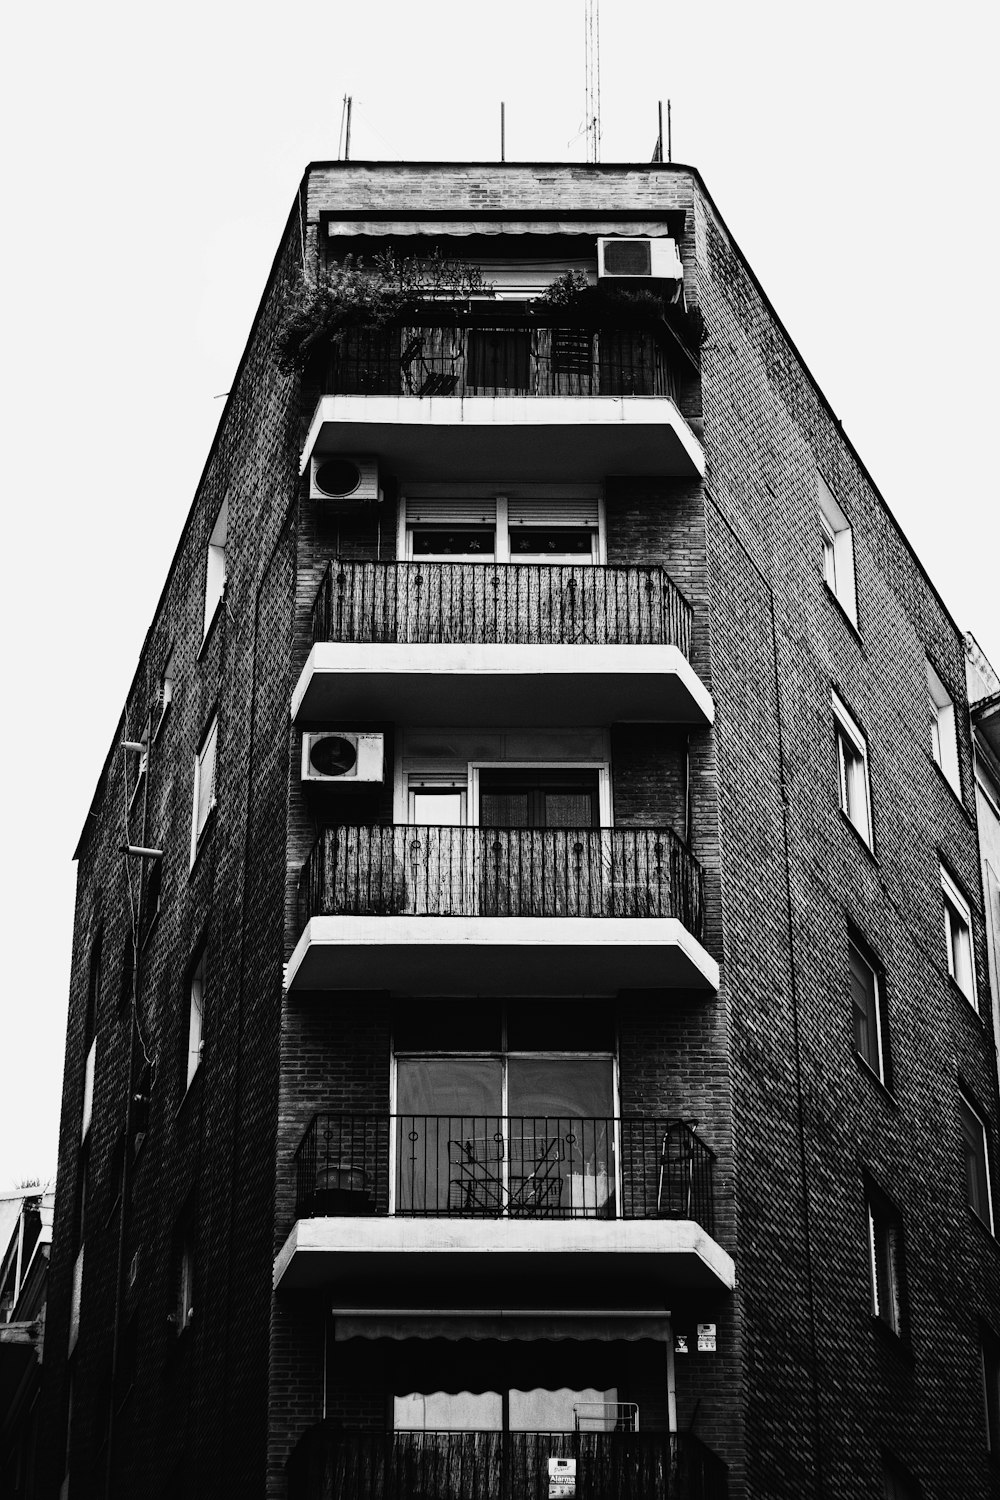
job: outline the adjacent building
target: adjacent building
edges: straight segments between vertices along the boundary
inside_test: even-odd
[[[559,1494],[681,1500],[994,1496],[1000,1440],[1000,1295],[993,1199],[997,1114],[996,1043],[963,638],[790,340],[695,170],[677,165],[316,163],[305,173],[82,833],[46,1349],[44,1495],[255,1496],[281,1500],[524,1500]]]
[[[38,1495],[38,1452],[41,1433],[40,1392],[46,1309],[49,1256],[52,1236],[54,1192],[40,1184],[0,1197],[0,1244],[6,1245],[0,1264],[0,1491],[7,1500],[35,1500]]]

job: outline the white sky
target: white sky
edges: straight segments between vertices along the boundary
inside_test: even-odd
[[[0,625],[8,708],[2,770],[8,790],[0,936],[7,986],[0,1067],[0,1191],[16,1178],[55,1170],[74,888],[73,851],[156,601],[304,164],[336,156],[343,94],[354,94],[353,159],[497,159],[500,99],[507,101],[507,159],[581,161],[584,94],[584,0],[512,0],[493,10],[451,0],[373,4],[181,0],[170,6],[57,4],[18,7],[8,20],[0,108],[7,147],[2,396],[7,484]],[[699,5],[604,0],[601,30],[603,161],[648,161],[655,141],[658,99],[673,100],[674,159],[698,166],[730,228],[957,619],[1000,665],[994,417],[1000,399],[994,7],[962,0],[941,9],[868,0],[817,7],[790,0],[703,0]]]

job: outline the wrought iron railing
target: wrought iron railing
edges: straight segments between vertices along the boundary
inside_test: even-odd
[[[545,1116],[373,1114],[320,1113],[314,1117],[295,1154],[297,1217],[392,1215],[406,1217],[497,1219],[692,1219],[714,1233],[713,1152],[687,1121],[675,1119]]]
[[[406,326],[356,332],[332,348],[326,375],[326,387],[331,394],[400,395],[423,397],[519,396],[639,396],[676,398],[674,366],[666,345],[649,329],[545,326],[515,318],[503,319],[494,313],[491,318],[415,323]]]
[[[594,566],[536,563],[360,562],[336,559],[327,567],[313,606],[312,625],[314,642],[556,644],[673,644],[687,657],[690,652],[692,607],[661,566]]]
[[[667,828],[552,829],[405,825],[324,828],[301,871],[299,889],[301,926],[313,917],[337,915],[420,916],[677,918],[698,939],[703,933],[704,881],[702,869],[675,832]]]
[[[549,1500],[549,1458],[575,1459],[577,1500],[726,1500],[729,1491],[726,1464],[693,1435],[656,1432],[545,1433],[541,1432],[418,1432],[366,1433],[346,1432],[324,1421],[305,1434],[288,1460],[289,1500]]]

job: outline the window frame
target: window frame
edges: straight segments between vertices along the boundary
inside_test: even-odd
[[[1000,1340],[986,1324],[980,1323],[980,1348],[986,1439],[986,1448],[994,1466],[1000,1462]]]
[[[211,713],[194,758],[191,861],[193,866],[207,830],[211,825],[217,801],[218,742],[219,722],[218,708]],[[201,784],[209,758],[209,746],[211,746],[210,768],[211,780],[211,789],[203,816],[199,822],[201,802]]]
[[[957,730],[957,717],[955,703],[943,681],[928,658],[925,663],[927,686],[927,698],[930,721],[930,750],[932,758],[956,796],[961,800],[962,796],[961,774]]]
[[[870,1293],[870,1308],[872,1316],[885,1330],[903,1342],[908,1342],[908,1315],[905,1266],[905,1235],[903,1219],[899,1210],[874,1182],[865,1178],[865,1203],[869,1259]]]
[[[995,1231],[989,1145],[989,1136],[986,1119],[965,1089],[960,1086],[958,1100],[960,1131],[963,1158],[965,1199],[968,1208],[992,1235]]]
[[[853,1041],[856,1056],[887,1090],[891,1087],[891,1074],[885,994],[884,973],[868,947],[852,928],[848,930],[848,968],[851,994]],[[865,1018],[870,1026],[874,1021],[875,1056],[873,1060],[858,1043],[858,1017],[859,1009],[853,982],[854,974],[852,960],[855,954],[872,979],[871,1015]]]
[[[838,798],[839,810],[872,853],[874,844],[870,766],[867,737],[835,689],[832,694]],[[855,791],[860,786],[863,802],[863,808],[855,807]],[[854,766],[860,766],[860,777],[854,773]]]
[[[603,488],[584,483],[577,485],[512,486],[505,494],[488,485],[416,484],[400,495],[397,522],[397,556],[400,561],[423,562],[503,564],[523,560],[523,566],[598,566],[606,564],[606,512]],[[493,551],[478,558],[472,554],[414,553],[413,532],[480,532],[492,535]],[[575,532],[590,536],[590,555],[571,553],[551,555],[540,552],[521,558],[512,554],[511,537],[551,531]],[[581,510],[594,511],[594,519],[584,520],[560,515],[561,509],[578,501]],[[519,518],[533,502],[543,508],[548,501],[552,507],[535,517]],[[430,508],[430,516],[422,519],[418,513],[421,500]],[[435,513],[435,508],[447,510],[447,516]]]
[[[976,976],[976,962],[971,907],[943,862],[939,865],[943,904],[946,965],[949,977],[977,1013],[979,1009]],[[958,960],[964,954],[965,963]],[[967,967],[967,975],[961,971]]]
[[[856,630],[858,625],[856,571],[853,540],[853,529],[850,521],[822,474],[817,470],[816,502],[818,511],[821,542],[821,569],[824,582]]]
[[[203,641],[207,638],[225,596],[227,577],[228,513],[228,495],[220,506],[208,540],[206,556]]]
[[[187,989],[188,999],[188,1020],[184,1094],[190,1088],[201,1066],[204,1051],[205,1031],[205,1012],[207,996],[207,949],[202,945],[188,971]]]

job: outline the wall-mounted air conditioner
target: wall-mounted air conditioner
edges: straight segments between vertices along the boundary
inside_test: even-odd
[[[353,786],[383,783],[385,771],[384,735],[377,733],[359,733],[344,731],[303,733],[302,746],[301,777],[304,782]]]
[[[675,241],[671,238],[637,238],[615,237],[597,239],[598,263],[598,277],[602,279],[661,279],[677,281],[683,279],[683,269]]]
[[[379,483],[378,463],[376,457],[339,454],[315,457],[310,460],[310,498],[334,505],[350,506],[381,501],[382,493]]]

